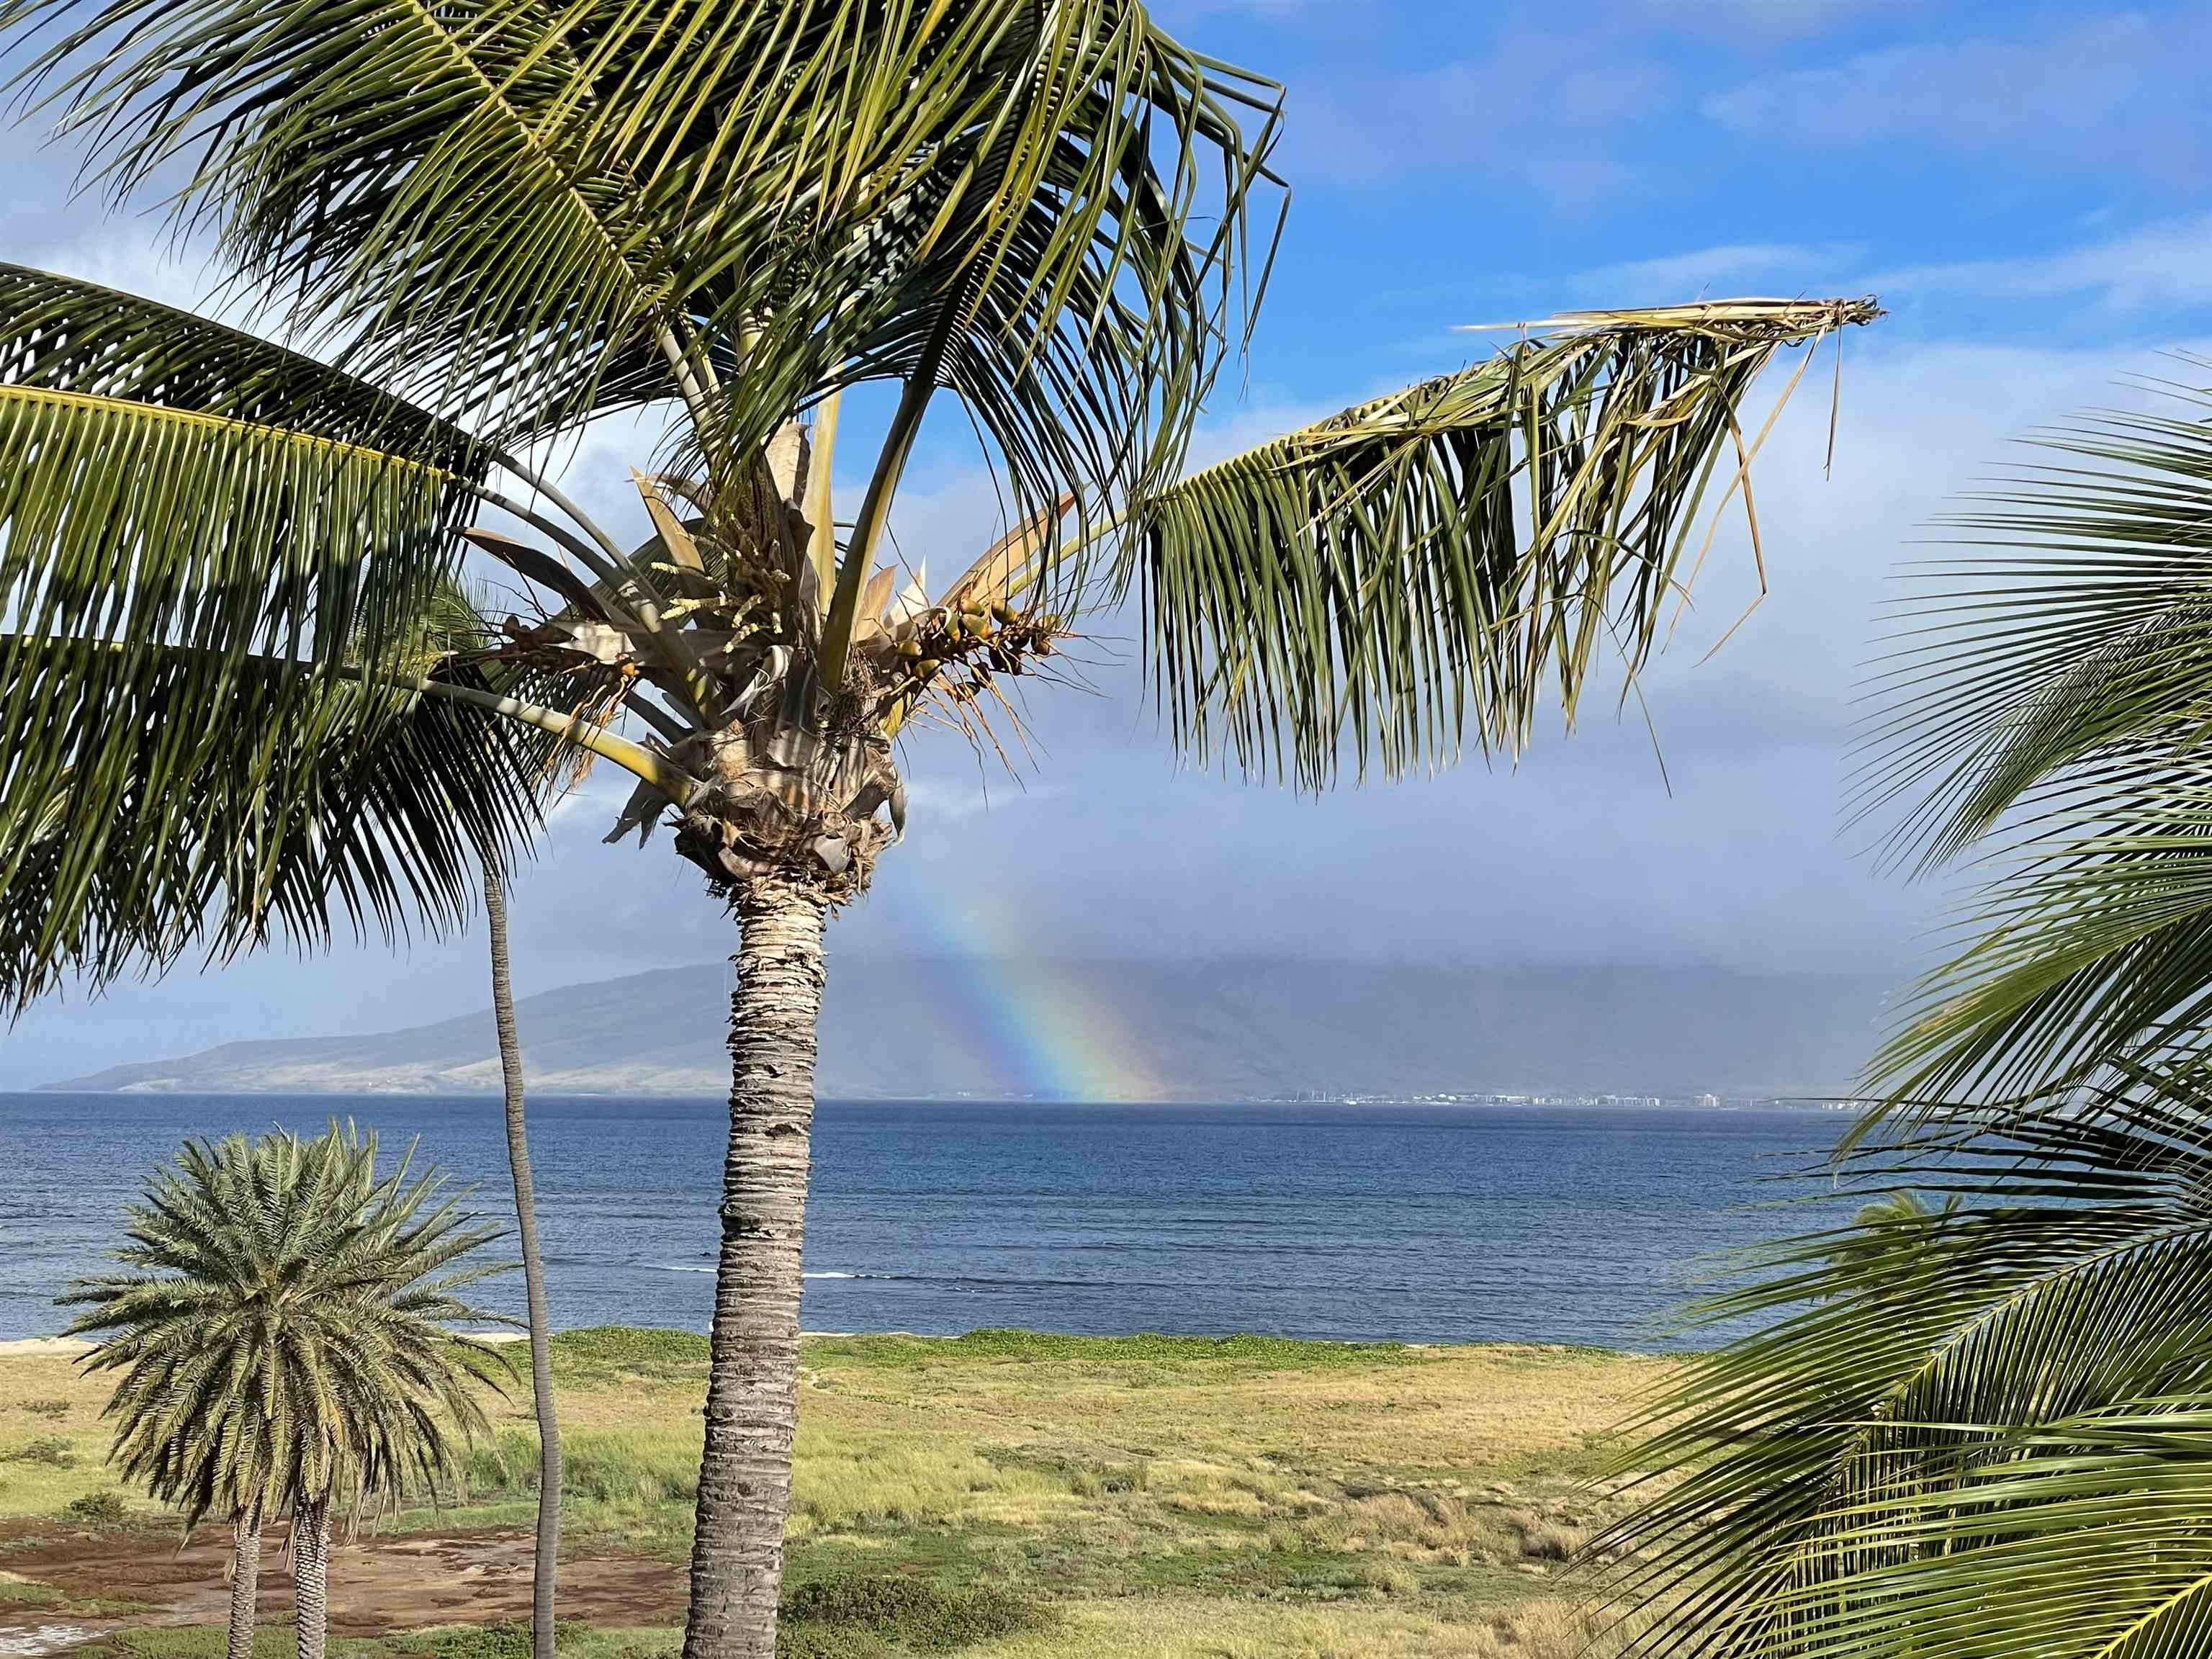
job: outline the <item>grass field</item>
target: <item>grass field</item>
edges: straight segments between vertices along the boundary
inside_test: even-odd
[[[1583,1351],[1518,1346],[1409,1348],[1238,1340],[1082,1339],[987,1332],[953,1340],[885,1337],[808,1340],[783,1646],[793,1659],[883,1659],[914,1652],[1000,1659],[1488,1656],[1565,1659],[1586,1635],[1565,1566],[1604,1503],[1587,1488],[1601,1435],[1655,1377],[1660,1362]],[[149,1591],[112,1593],[132,1555],[173,1555],[176,1531],[104,1469],[103,1389],[56,1357],[0,1358],[0,1625],[81,1627],[134,1659],[216,1659],[222,1633]],[[678,1333],[599,1329],[558,1338],[556,1358],[566,1445],[565,1554],[583,1575],[597,1556],[620,1562],[654,1607],[678,1607],[698,1444],[705,1343]],[[495,1412],[496,1439],[476,1449],[465,1492],[347,1547],[366,1553],[458,1529],[526,1527],[532,1513],[535,1452],[525,1383]],[[340,1642],[340,1659],[526,1659],[527,1640],[509,1626],[456,1626],[434,1601],[385,1586],[355,1625],[385,1632]],[[563,1606],[577,1659],[654,1659],[676,1649],[672,1610],[640,1627],[638,1605],[580,1580]],[[289,1628],[264,1628],[271,1655],[289,1651]],[[41,1579],[40,1563],[67,1558],[69,1574]],[[400,1582],[428,1589],[434,1573],[415,1566]],[[343,1574],[334,1577],[334,1615],[347,1617]]]

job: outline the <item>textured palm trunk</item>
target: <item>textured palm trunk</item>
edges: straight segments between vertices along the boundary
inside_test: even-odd
[[[702,1456],[684,1659],[773,1659],[796,1414],[801,1265],[823,966],[823,899],[805,887],[758,881],[739,905],[742,934],[730,1036],[733,1076]]]
[[[295,1510],[289,1543],[294,1580],[298,1659],[325,1659],[327,1634],[327,1573],[331,1531],[328,1497],[300,1502]]]
[[[258,1504],[233,1516],[234,1545],[230,1579],[227,1659],[252,1659],[256,1622],[262,1530],[260,1507]]]
[[[560,1447],[550,1359],[550,1327],[526,1129],[524,1081],[510,981],[507,912],[502,883],[496,867],[486,863],[484,892],[490,946],[493,1001],[504,1085],[507,1142],[514,1195],[525,1281],[534,1405],[540,1440],[540,1476],[534,1564],[532,1620],[534,1659],[555,1659],[559,1511],[562,1483]]]

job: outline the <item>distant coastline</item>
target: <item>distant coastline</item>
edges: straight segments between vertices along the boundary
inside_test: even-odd
[[[824,1008],[817,1091],[846,1099],[1330,1102],[1692,1105],[1844,1097],[1879,1037],[1887,981],[1862,976],[1747,975],[1713,969],[1598,967],[1459,968],[1271,961],[997,962],[984,974],[971,961],[860,958],[841,967]],[[728,968],[719,963],[568,988],[526,998],[518,1011],[532,1091],[582,1097],[720,1098],[727,1090]],[[370,1034],[233,1042],[185,1056],[136,1058],[95,1071],[21,1080],[68,1093],[489,1095],[501,1083],[488,1012]],[[976,985],[1019,989],[978,1000]]]
[[[1844,1111],[1862,1109],[1869,1103],[1858,1099],[1799,1096],[1668,1096],[1615,1093],[1461,1091],[1413,1095],[1316,1092],[1214,1100],[1078,1097],[1051,1093],[823,1095],[823,1099],[873,1104],[957,1105],[1280,1107],[1299,1105],[1354,1108],[1407,1106],[1543,1109],[1651,1109],[1703,1111]],[[501,1092],[495,1088],[357,1087],[337,1085],[296,1088],[257,1087],[207,1088],[161,1080],[106,1088],[83,1086],[82,1080],[41,1085],[26,1091],[0,1091],[0,1098],[56,1097],[208,1098],[211,1099],[312,1098],[417,1101],[444,1099],[496,1102]],[[591,1090],[532,1088],[532,1097],[547,1101],[610,1102],[634,1099],[674,1103],[720,1103],[727,1090],[627,1087]]]

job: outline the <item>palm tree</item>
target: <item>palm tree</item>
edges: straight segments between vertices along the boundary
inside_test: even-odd
[[[561,1455],[550,1364],[550,1323],[536,1218],[525,1112],[525,1080],[512,994],[505,885],[496,862],[485,860],[482,888],[488,927],[494,1015],[502,1074],[507,1146],[514,1188],[526,1297],[534,1412],[539,1432],[540,1476],[533,1570],[532,1632],[534,1659],[555,1659]]]
[[[1758,1279],[1712,1306],[1766,1328],[1693,1362],[1654,1413],[1665,1429],[1627,1462],[1685,1478],[1613,1534],[1628,1600],[1662,1612],[1641,1651],[1763,1659],[2033,1654],[2040,1659],[2180,1659],[2212,1644],[2212,887],[2203,879],[2212,815],[2202,738],[2212,717],[2212,434],[2206,393],[2185,392],[2183,406],[2100,416],[2043,439],[2038,463],[1953,520],[1970,550],[1924,573],[1927,595],[1911,603],[1861,784],[1869,810],[1893,809],[1899,846],[1931,866],[1970,853],[1996,866],[1975,921],[1874,1066],[1885,1097],[1842,1153],[1844,1174],[1870,1189],[1906,1185],[1952,1195],[1942,1211],[1866,1216],[1853,1229],[1779,1245]]]
[[[126,1206],[126,1245],[113,1255],[125,1272],[77,1282],[61,1300],[84,1308],[68,1332],[100,1338],[84,1367],[121,1373],[106,1412],[117,1421],[113,1455],[125,1474],[184,1511],[187,1529],[211,1512],[228,1515],[234,1539],[228,1644],[229,1659],[251,1659],[262,1522],[289,1504],[301,1659],[320,1659],[325,1646],[325,1579],[331,1503],[396,1502],[405,1482],[433,1483],[453,1468],[453,1439],[484,1425],[470,1382],[493,1378],[496,1353],[447,1332],[447,1322],[478,1317],[456,1293],[487,1270],[455,1265],[495,1234],[473,1226],[432,1170],[411,1176],[408,1158],[380,1179],[374,1139],[333,1128],[311,1143],[283,1133],[185,1144],[173,1166],[155,1170],[142,1202]]]
[[[1050,676],[1079,612],[1136,597],[1164,720],[1180,742],[1317,788],[1347,759],[1395,773],[1522,743],[1554,690],[1566,710],[1613,656],[1632,678],[1696,568],[1685,544],[1715,466],[1741,488],[1752,454],[1737,410],[1772,354],[1874,316],[1872,303],[1752,301],[1570,317],[1478,362],[1183,477],[1190,433],[1224,355],[1243,340],[1272,257],[1279,90],[1168,38],[1134,0],[1065,8],[1024,0],[724,0],[360,1],[276,14],[247,0],[0,0],[0,28],[53,27],[33,71],[119,190],[169,177],[237,280],[341,366],[125,295],[28,270],[0,279],[0,599],[10,629],[0,671],[0,962],[15,994],[332,928],[451,925],[466,908],[478,860],[504,863],[533,829],[538,738],[577,747],[638,780],[615,834],[661,827],[738,921],[730,1127],[686,1655],[698,1659],[772,1652],[796,1401],[800,1266],[825,919],[862,893],[906,821],[896,743],[933,722],[987,744],[1017,720],[1007,687]],[[1014,527],[950,586],[878,563],[907,460],[940,390],[980,433]],[[672,410],[672,436],[637,488],[654,534],[629,548],[556,489],[538,457],[597,415],[649,404]],[[517,610],[427,668],[402,649],[425,594],[452,575],[464,543],[501,569]],[[848,514],[830,489],[845,392],[877,381],[896,394]]]

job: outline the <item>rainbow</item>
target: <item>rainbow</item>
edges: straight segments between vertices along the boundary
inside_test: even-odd
[[[930,953],[946,969],[942,988],[952,1007],[970,1074],[1014,1091],[1085,1101],[1155,1100],[1167,1092],[1151,1060],[1151,1043],[1127,1017],[1066,967],[1022,955],[1028,941],[1009,915],[994,905],[968,898],[957,904],[927,900],[907,913],[929,937]]]

